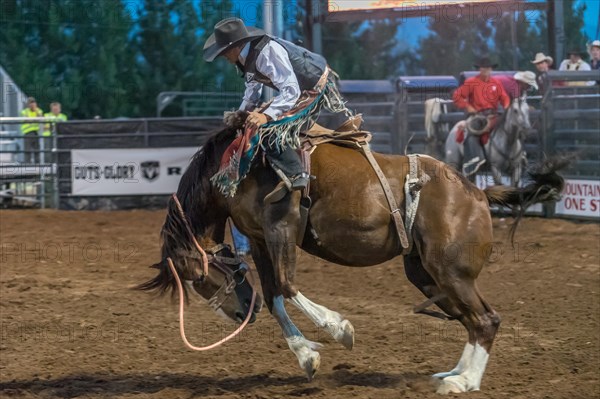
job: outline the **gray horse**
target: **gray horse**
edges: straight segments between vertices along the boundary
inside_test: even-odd
[[[502,115],[484,148],[486,156],[495,184],[502,185],[501,176],[502,172],[511,175],[511,185],[515,187],[519,185],[522,173],[527,163],[524,142],[527,132],[531,128],[528,105],[524,98],[513,99],[509,108]],[[458,143],[456,137],[458,130],[466,127],[465,121],[460,121],[451,130],[446,140],[445,147],[445,162],[453,166],[460,171],[463,165],[463,143]]]

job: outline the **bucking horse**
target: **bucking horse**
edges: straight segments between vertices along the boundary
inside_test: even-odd
[[[154,265],[159,274],[137,288],[164,292],[176,289],[177,283],[169,266],[171,259],[179,276],[184,282],[185,296],[191,290],[207,300],[213,309],[237,323],[259,311],[260,300],[251,308],[251,287],[244,274],[248,267],[224,244],[227,218],[231,218],[238,229],[250,239],[252,256],[262,287],[263,302],[282,329],[285,340],[310,381],[320,365],[319,344],[306,339],[287,314],[285,305],[290,304],[298,308],[311,320],[347,349],[354,346],[354,327],[343,315],[311,300],[300,292],[295,283],[297,244],[306,252],[330,262],[351,267],[374,266],[402,255],[406,278],[450,319],[458,320],[468,331],[468,339],[458,362],[452,370],[433,375],[439,380],[438,393],[478,391],[501,318],[483,296],[475,281],[490,256],[494,241],[490,205],[496,204],[524,209],[528,204],[557,199],[565,181],[556,173],[566,162],[549,159],[530,170],[531,182],[525,187],[494,186],[481,190],[446,164],[428,156],[403,156],[372,153],[399,208],[391,210],[380,179],[363,152],[351,146],[328,143],[318,145],[311,154],[311,173],[315,178],[310,185],[310,197],[312,201],[305,225],[299,208],[303,195],[298,191],[289,192],[281,201],[264,203],[264,197],[277,186],[281,179],[259,155],[233,197],[225,197],[212,185],[210,179],[216,173],[225,150],[236,137],[238,127],[226,127],[209,138],[196,154],[181,179],[176,195],[169,201],[166,219],[161,231],[162,260]],[[394,213],[404,218],[409,245],[402,241]],[[440,256],[440,250],[451,247],[464,249],[459,256]],[[198,255],[198,244],[206,251],[206,257]]]

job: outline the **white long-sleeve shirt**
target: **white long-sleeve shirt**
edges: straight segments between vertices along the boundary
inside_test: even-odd
[[[572,63],[569,59],[566,59],[561,62],[559,69],[559,71],[590,71],[591,69],[590,65],[586,62],[582,60],[580,60],[576,63]]]
[[[580,59],[578,62],[574,63],[571,62],[570,59],[565,59],[560,63],[559,71],[591,71],[591,66],[586,62]],[[570,86],[574,86],[589,85],[587,86],[595,85],[596,81],[588,81],[586,82],[569,82],[568,85]]]
[[[278,119],[280,115],[292,108],[300,96],[301,91],[290,60],[287,52],[283,46],[273,40],[267,43],[259,54],[256,60],[256,70],[270,79],[279,92],[279,96],[274,97],[270,106],[263,112],[274,120]],[[259,105],[263,84],[256,81],[246,82],[246,88],[240,110],[251,111]],[[249,50],[250,42],[243,48],[239,58],[240,63],[244,66]]]

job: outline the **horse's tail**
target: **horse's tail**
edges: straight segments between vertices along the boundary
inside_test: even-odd
[[[555,201],[559,199],[564,186],[564,180],[557,172],[567,166],[571,160],[571,156],[557,156],[545,160],[531,167],[528,173],[532,181],[524,187],[519,188],[499,185],[486,188],[484,191],[490,205],[499,205],[508,207],[516,211],[517,215],[510,232],[511,241],[513,240],[516,229],[524,213],[528,207],[534,204],[549,201]]]

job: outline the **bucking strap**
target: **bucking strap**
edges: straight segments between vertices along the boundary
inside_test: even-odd
[[[298,246],[302,247],[303,240],[308,223],[308,218],[310,209],[312,202],[310,195],[310,178],[309,182],[304,190],[303,189],[302,196],[300,202],[300,222],[296,241]],[[310,177],[311,169],[311,155],[309,151],[301,149],[300,154],[301,162],[304,170]]]
[[[371,165],[378,177],[384,191],[392,215],[403,253],[409,248],[409,244],[407,235],[402,217],[389,183],[386,177],[377,162],[373,156],[368,144],[366,143],[360,146],[363,153]]]

